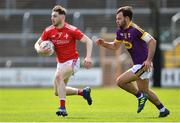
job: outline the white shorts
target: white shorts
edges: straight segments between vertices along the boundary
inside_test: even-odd
[[[129,69],[131,71],[135,74],[142,79],[150,79],[152,76],[152,67],[151,69],[146,71],[144,68],[145,67],[140,64],[135,64],[137,65],[133,65],[133,67]]]
[[[57,63],[57,69],[62,69],[64,65],[68,65],[67,64],[71,66],[72,66],[73,70],[74,74],[75,73],[79,70],[80,66],[80,59],[78,58],[79,59],[75,59],[69,60],[63,63]]]

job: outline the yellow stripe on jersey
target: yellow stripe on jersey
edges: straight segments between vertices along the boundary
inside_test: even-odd
[[[132,27],[133,22],[131,20],[127,27],[128,29],[131,25]]]
[[[114,42],[117,42],[122,43],[123,41],[124,40],[119,40],[115,39]]]
[[[121,43],[123,43],[127,49],[131,49],[132,48],[132,44],[129,42],[125,40],[119,40],[115,39],[114,42]]]
[[[145,31],[141,37],[142,40],[144,40],[144,37],[149,33],[146,32]]]
[[[143,34],[144,32],[144,30],[139,27],[139,26],[134,23],[131,23],[131,26],[135,28]]]

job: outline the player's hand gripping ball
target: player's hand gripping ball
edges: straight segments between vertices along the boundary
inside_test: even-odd
[[[54,44],[50,41],[43,41],[40,45],[40,50],[41,50],[40,54],[44,56],[51,56],[54,52]]]

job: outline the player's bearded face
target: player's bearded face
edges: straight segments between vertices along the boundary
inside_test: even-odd
[[[124,16],[123,15],[121,11],[120,14],[119,12],[116,16],[116,22],[118,27],[121,28],[125,28],[127,24],[127,23]]]
[[[61,15],[58,14],[58,12],[52,12],[51,19],[53,25],[56,26],[63,24],[62,23]]]

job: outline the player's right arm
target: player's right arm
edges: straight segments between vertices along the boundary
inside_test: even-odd
[[[111,50],[117,50],[121,44],[121,42],[115,42],[117,41],[112,42],[104,41],[106,40],[99,38],[101,39],[97,39],[96,42],[97,45],[100,46],[104,47]]]
[[[40,44],[42,41],[40,37],[36,42],[34,46],[34,47],[38,54],[39,53],[41,52]]]
[[[43,41],[41,38],[41,36],[36,42],[34,46],[34,47],[38,54],[43,55],[47,54],[50,50],[49,48],[45,47],[41,47],[40,43],[41,45],[41,41],[42,43]]]
[[[44,48],[46,47],[41,47],[40,43],[41,45],[41,41],[42,42],[46,40],[48,40],[48,31],[46,31],[50,28],[46,28],[43,32],[39,39],[37,40],[34,46],[34,47],[38,54],[43,55],[47,53],[47,51],[48,53],[50,49]]]

